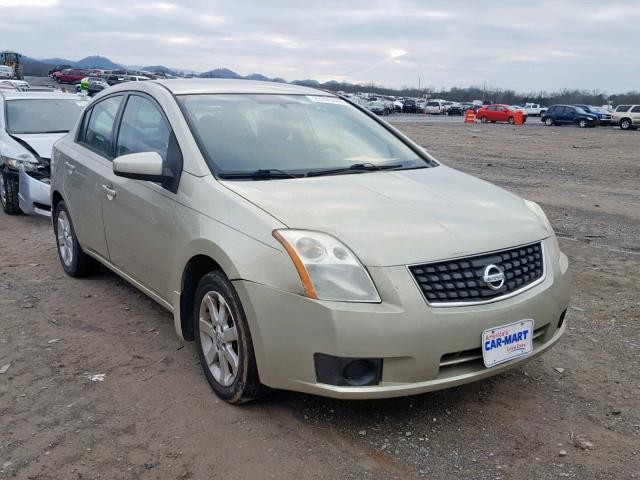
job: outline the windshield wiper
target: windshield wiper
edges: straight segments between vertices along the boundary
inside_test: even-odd
[[[402,168],[403,164],[376,165],[372,163],[357,163],[346,167],[323,170],[313,171],[307,173],[306,176],[310,177],[314,176],[346,174],[355,173],[360,173],[372,171],[389,170],[393,170]]]
[[[231,172],[221,173],[217,176],[224,179],[241,179],[264,180],[288,178],[298,178],[305,175],[297,175],[278,169],[261,169],[251,172]]]

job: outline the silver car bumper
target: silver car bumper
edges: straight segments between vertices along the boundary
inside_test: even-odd
[[[30,176],[21,168],[19,175],[19,205],[21,210],[26,214],[33,214],[51,218],[50,184],[36,179]]]

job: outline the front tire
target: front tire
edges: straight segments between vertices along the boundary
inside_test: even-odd
[[[621,119],[619,123],[619,126],[621,130],[631,130],[632,124],[631,120],[626,118],[622,119]]]
[[[5,172],[0,172],[0,202],[2,205],[4,212],[9,215],[18,215],[22,213],[19,204],[18,192],[19,188],[19,181],[17,176],[8,174]]]
[[[589,124],[586,119],[581,119],[578,124],[580,128],[586,128],[590,125]]]
[[[65,272],[72,277],[83,277],[88,276],[96,272],[99,268],[99,262],[85,253],[78,242],[70,215],[64,201],[60,201],[56,206],[53,218],[53,226],[57,244],[57,248],[61,264]]]
[[[508,123],[511,125],[515,124],[515,117],[509,117],[508,119]]]
[[[239,298],[233,286],[221,271],[214,271],[205,275],[199,283],[195,294],[193,314],[194,337],[199,359],[206,378],[211,387],[220,398],[231,404],[238,404],[248,402],[261,396],[268,390],[260,381],[248,323]]]
[[[547,117],[544,122],[546,126],[553,126],[554,124],[553,118]]]
[[[487,119],[488,120],[486,116],[482,116],[480,119],[481,123],[487,123]]]

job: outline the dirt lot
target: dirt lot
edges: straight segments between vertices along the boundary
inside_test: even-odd
[[[396,400],[345,402],[280,391],[261,401],[238,408],[217,401],[200,372],[193,345],[178,342],[169,314],[107,270],[92,279],[76,280],[62,274],[49,222],[39,218],[0,216],[0,367],[10,362],[9,370],[0,376],[0,476],[30,479],[381,478],[545,479],[549,478],[612,479],[640,478],[640,133],[612,129],[543,128],[536,123],[522,127],[433,123],[402,123],[397,126],[447,164],[483,178],[543,204],[571,261],[574,285],[568,332],[555,349],[529,364],[493,379],[441,392]],[[105,373],[103,381],[91,381],[90,376]]]

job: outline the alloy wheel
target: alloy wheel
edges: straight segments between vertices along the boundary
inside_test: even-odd
[[[625,119],[620,122],[620,128],[623,130],[627,130],[630,128],[631,124],[629,120]]]
[[[200,340],[207,366],[216,381],[221,385],[227,387],[233,384],[238,374],[240,362],[240,354],[238,342],[238,335],[234,318],[229,305],[221,294],[215,291],[211,291],[204,295],[200,306],[199,319]]]
[[[58,247],[62,261],[66,267],[70,267],[73,261],[74,253],[73,239],[71,231],[71,226],[66,211],[63,210],[59,212],[57,220],[57,239]]]

